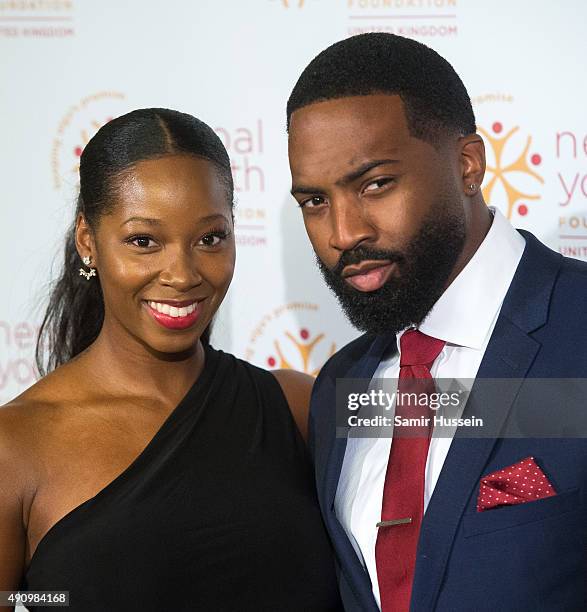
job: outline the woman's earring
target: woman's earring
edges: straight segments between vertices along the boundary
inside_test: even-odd
[[[468,185],[468,188],[471,193],[472,191],[472,193],[477,191],[477,185],[474,183],[472,183]]]
[[[89,271],[86,271],[82,268],[79,269],[80,274],[86,278],[86,280],[90,280],[91,277],[96,276],[96,272],[95,268],[90,268]],[[85,265],[89,267],[91,264],[92,260],[90,256],[86,256],[82,258],[82,260]]]

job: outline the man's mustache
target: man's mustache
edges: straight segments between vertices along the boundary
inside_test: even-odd
[[[357,247],[356,249],[343,251],[335,267],[329,270],[332,274],[340,277],[344,268],[350,265],[356,265],[366,260],[383,260],[400,264],[405,260],[404,254],[398,251],[384,250],[374,249],[366,247]]]

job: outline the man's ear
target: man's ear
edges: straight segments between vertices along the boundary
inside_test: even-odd
[[[459,139],[462,187],[465,194],[469,196],[475,195],[479,190],[484,177],[486,166],[485,150],[484,143],[480,135],[476,134],[470,134]]]

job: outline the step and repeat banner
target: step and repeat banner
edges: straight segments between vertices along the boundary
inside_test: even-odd
[[[513,0],[505,3],[482,0],[85,0],[0,0],[1,87],[0,208],[2,235],[0,242],[0,404],[9,400],[35,381],[34,345],[49,287],[59,268],[64,231],[73,219],[79,156],[96,130],[111,118],[140,107],[166,107],[191,113],[213,126],[231,155],[236,191],[237,266],[234,281],[216,322],[213,344],[266,368],[292,367],[315,375],[327,357],[358,334],[345,320],[318,273],[298,208],[289,193],[285,104],[293,84],[310,59],[329,44],[359,32],[384,31],[411,37],[431,46],[451,62],[467,86],[487,149],[488,170],[484,186],[485,199],[502,210],[515,226],[531,230],[553,249],[572,257],[587,259],[587,135],[585,70],[587,5],[584,1]]]

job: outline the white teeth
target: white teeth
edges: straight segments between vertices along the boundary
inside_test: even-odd
[[[150,301],[148,303],[150,307],[157,311],[161,313],[166,314],[175,318],[184,317],[194,312],[197,306],[197,302],[193,303],[188,306],[179,308],[162,303],[158,302]]]

